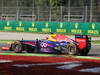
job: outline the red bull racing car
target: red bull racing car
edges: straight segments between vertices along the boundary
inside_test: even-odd
[[[47,38],[43,39],[38,40],[40,39],[32,40],[22,40],[13,42],[10,47],[10,50],[12,50],[17,53],[27,52],[30,53],[48,53],[63,54],[68,54],[83,55],[87,55],[89,51],[91,48],[91,40],[90,36],[86,35],[75,35],[75,39],[72,39],[67,36],[60,34],[51,34],[50,37],[45,37]]]

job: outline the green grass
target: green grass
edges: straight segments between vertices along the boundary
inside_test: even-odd
[[[8,44],[14,41],[15,40],[0,40],[0,43],[8,43]]]
[[[93,40],[92,43],[96,44],[100,44],[100,40]]]

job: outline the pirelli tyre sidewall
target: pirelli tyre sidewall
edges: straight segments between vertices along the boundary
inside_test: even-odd
[[[22,47],[23,49],[21,42],[19,41],[15,41],[15,42],[11,44],[11,50],[12,50],[16,53],[21,53],[22,51]]]
[[[76,45],[72,43],[71,43],[67,45],[67,53],[70,55],[76,55],[77,54]]]

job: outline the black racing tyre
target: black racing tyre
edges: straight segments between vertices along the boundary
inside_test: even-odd
[[[67,51],[68,49],[67,53],[70,55],[76,55],[77,54],[76,45],[74,44],[69,44],[67,47]]]
[[[79,52],[81,56],[87,56],[89,52],[90,49],[84,48],[86,49],[81,50],[81,52]]]
[[[14,51],[16,53],[21,53],[23,49],[23,47],[21,43],[19,42],[21,41],[16,41],[12,44],[10,49]]]
[[[15,47],[14,52],[19,53],[23,52],[22,51],[22,45],[20,44],[16,44]]]

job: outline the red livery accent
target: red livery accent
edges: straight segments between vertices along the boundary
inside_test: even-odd
[[[79,49],[82,49],[86,47],[86,39],[82,38],[75,38],[75,41],[79,43],[78,44]]]
[[[2,47],[1,49],[5,51],[9,50],[9,47]]]

